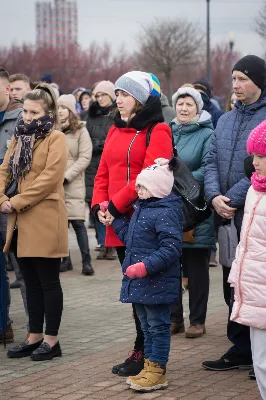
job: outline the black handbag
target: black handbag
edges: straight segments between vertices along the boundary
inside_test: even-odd
[[[183,232],[188,232],[207,219],[211,216],[212,212],[210,208],[207,204],[200,186],[182,159],[177,155],[177,151],[174,145],[174,141],[172,136],[173,148],[173,155],[176,159],[177,163],[177,167],[174,171],[174,183],[172,193],[176,195],[181,197],[182,202],[183,214]],[[150,137],[153,129],[156,124],[153,124],[148,130],[146,136],[146,147],[148,147],[150,141]]]
[[[7,186],[5,191],[5,195],[9,198],[11,198],[15,196],[18,192],[18,181],[14,179],[11,179],[11,180]]]

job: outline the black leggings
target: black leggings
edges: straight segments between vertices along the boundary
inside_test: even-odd
[[[30,333],[38,334],[43,332],[44,317],[45,315],[46,326],[45,333],[46,335],[57,336],[61,320],[63,308],[63,294],[59,277],[59,273],[61,258],[50,258],[28,257],[26,258],[18,258],[18,263],[25,282],[29,317],[29,325]]]
[[[137,316],[136,310],[135,308],[135,304],[132,303],[133,313],[134,318],[135,322],[136,330],[136,338],[134,346],[134,350],[141,351],[145,350],[144,349],[144,335],[142,330],[141,329],[141,325],[138,317]],[[125,258],[125,254],[126,248],[125,246],[120,246],[122,247],[116,247],[116,249],[119,261],[122,267],[123,262]]]

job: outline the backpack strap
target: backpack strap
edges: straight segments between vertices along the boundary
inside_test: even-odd
[[[149,146],[151,134],[154,128],[158,123],[155,123],[151,125],[147,131],[146,136],[146,149]],[[174,157],[177,157],[177,151],[175,147],[174,139],[173,134],[171,134],[172,138],[173,154]]]

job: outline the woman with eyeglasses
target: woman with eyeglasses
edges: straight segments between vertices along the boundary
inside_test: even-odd
[[[94,186],[94,181],[99,165],[105,142],[107,134],[113,122],[112,118],[108,116],[109,113],[115,101],[114,83],[107,81],[102,81],[97,83],[93,91],[95,101],[91,102],[88,110],[87,121],[87,129],[91,138],[93,146],[93,150],[91,162],[89,166],[86,170],[85,178],[86,188],[86,201],[90,207],[92,199],[92,194]],[[98,221],[93,221],[95,224],[96,236],[98,244],[97,248],[100,250],[97,260],[111,260],[116,259],[116,253],[114,248],[109,247],[105,247],[105,239],[106,227]]]
[[[228,98],[225,109],[226,113],[227,112],[231,111],[235,109],[235,105],[237,98],[234,92],[231,92],[229,97]]]

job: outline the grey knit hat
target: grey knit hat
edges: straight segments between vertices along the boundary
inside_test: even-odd
[[[151,75],[145,72],[137,71],[133,71],[125,74],[120,77],[115,83],[115,90],[121,90],[128,93],[133,97],[140,103],[143,105],[145,105],[153,89],[152,79]]]
[[[187,95],[193,98],[197,106],[198,113],[200,113],[202,110],[204,105],[203,102],[201,95],[196,89],[189,87],[182,87],[178,89],[178,90],[172,97],[172,104],[174,109],[176,109],[176,104],[179,97],[183,95]]]

